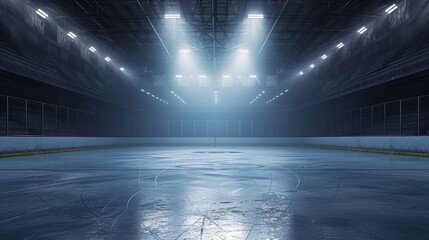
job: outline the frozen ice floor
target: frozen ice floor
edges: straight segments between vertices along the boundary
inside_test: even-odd
[[[423,158],[309,148],[286,147],[282,148],[256,147],[205,148],[145,147],[134,147],[75,152],[4,159],[0,159],[0,239],[244,239],[295,239],[299,240],[332,239],[384,239],[388,240],[429,239],[429,159]]]

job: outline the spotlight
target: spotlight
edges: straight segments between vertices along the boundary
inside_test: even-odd
[[[304,73],[303,71],[300,71],[299,74],[300,75],[302,76]]]
[[[125,68],[124,67],[120,67],[120,71],[124,72],[125,70]]]
[[[312,63],[309,67],[310,69],[311,67],[311,69],[315,67],[314,63],[313,65]]]
[[[176,78],[183,78],[183,75],[176,75]]]
[[[44,19],[48,17],[48,14],[47,14],[43,11],[41,9],[37,9],[36,13]]]
[[[339,50],[340,49],[345,46],[344,43],[340,42],[342,43],[340,43],[336,46]]]
[[[258,78],[257,77],[256,75],[250,75],[249,78],[254,79]]]
[[[143,92],[145,92],[145,90],[143,89],[140,90]]]
[[[182,54],[189,54],[191,52],[190,49],[180,49],[179,53],[180,52]]]
[[[90,51],[94,53],[95,52],[98,50],[92,46],[89,48]]]
[[[164,17],[166,19],[179,19],[181,18],[180,14],[172,13],[168,14],[165,14]]]
[[[325,54],[321,56],[321,59],[325,60],[328,56]]]
[[[107,56],[104,58],[105,61],[110,62],[111,60],[111,58]]]
[[[388,14],[390,14],[399,8],[398,7],[396,4],[394,4],[392,5],[384,11]]]
[[[71,38],[74,39],[77,37],[73,32],[69,32],[67,35]]]
[[[365,27],[363,27],[361,28],[357,31],[359,34],[362,34],[367,31],[367,28]]]
[[[264,15],[263,14],[259,14],[251,13],[253,14],[248,14],[248,18],[251,19],[263,19],[264,17]]]

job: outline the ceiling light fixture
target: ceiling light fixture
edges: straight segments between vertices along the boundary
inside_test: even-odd
[[[179,19],[181,18],[180,14],[172,13],[168,13],[170,14],[165,14],[164,17],[166,19]]]
[[[252,14],[248,14],[248,18],[251,19],[263,19],[264,17],[264,15],[262,14],[254,13],[250,13]]]
[[[73,32],[69,32],[67,35],[71,38],[74,39],[77,37]]]
[[[92,46],[89,48],[90,51],[94,53],[95,52],[98,50]]]
[[[241,54],[248,54],[249,52],[249,50],[247,49],[240,49],[237,51]]]
[[[325,54],[321,56],[321,59],[325,60],[328,56]]]
[[[313,64],[312,64],[308,67],[312,69],[316,66]]]
[[[396,4],[394,4],[392,5],[384,11],[388,14],[390,14],[399,8],[398,7]]]
[[[123,67],[118,68],[120,69],[120,71],[124,72],[125,70],[125,68]]]
[[[300,75],[302,76],[304,73],[303,71],[300,71],[299,74]]]
[[[36,13],[44,19],[48,17],[48,14],[47,14],[43,11],[41,9],[37,9],[36,12]]]
[[[364,27],[360,28],[357,32],[360,34],[362,34],[367,31],[367,29],[364,25]]]
[[[105,61],[110,62],[111,60],[111,58],[107,56],[104,58]]]
[[[336,46],[339,50],[340,49],[345,46],[344,43],[340,42],[342,43],[340,43]]]

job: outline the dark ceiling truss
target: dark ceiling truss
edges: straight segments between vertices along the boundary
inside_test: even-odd
[[[369,21],[377,15],[370,12],[391,2],[391,0],[372,1],[368,0],[318,0],[313,1],[291,0],[216,0],[216,15],[212,11],[212,0],[132,0],[124,1],[102,0],[79,0],[55,2],[51,0],[46,0],[53,6],[58,7],[83,29],[95,37],[103,47],[112,51],[112,55],[119,58],[126,65],[138,72],[145,66],[149,65],[153,68],[161,69],[169,63],[181,46],[177,43],[177,36],[184,36],[186,40],[186,45],[198,52],[204,53],[207,61],[213,58],[214,53],[219,58],[226,57],[240,46],[248,31],[242,28],[242,22],[247,19],[246,13],[261,11],[265,16],[261,30],[261,39],[256,42],[253,51],[258,56],[258,62],[263,63],[268,72],[279,72],[283,74],[291,74],[321,51],[321,46],[328,46],[335,43],[344,34],[354,29],[353,25],[360,19]],[[178,12],[183,17],[178,22],[173,34],[168,27],[168,20],[163,18],[164,14]],[[216,25],[215,39],[212,24]],[[216,53],[212,52],[215,43]]]

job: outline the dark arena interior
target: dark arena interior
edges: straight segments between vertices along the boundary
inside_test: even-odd
[[[429,238],[429,0],[51,0],[0,0],[0,240],[35,239],[271,240],[423,240]]]

